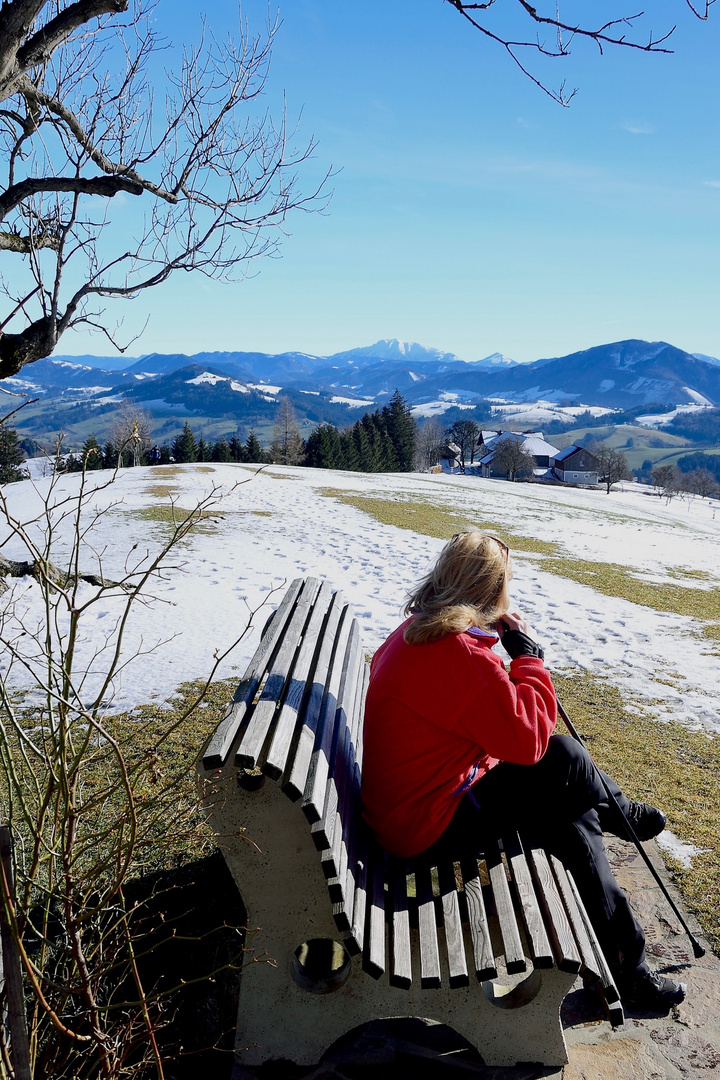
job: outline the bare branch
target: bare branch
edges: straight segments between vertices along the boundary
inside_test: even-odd
[[[67,40],[74,31],[84,26],[89,22],[104,15],[122,13],[128,9],[129,0],[79,0],[60,12],[35,34],[18,50],[17,61],[19,68],[23,71],[40,64],[46,63],[57,49]]]
[[[36,177],[26,179],[10,187],[0,195],[0,221],[16,206],[33,195],[41,192],[78,193],[112,198],[121,191],[135,195],[142,195],[142,186],[136,182],[121,176],[105,176],[92,178],[75,177],[71,178],[44,178]]]
[[[602,54],[607,46],[626,48],[649,53],[669,53],[673,51],[663,46],[676,30],[675,25],[656,38],[651,31],[646,40],[628,33],[644,15],[642,11],[608,20],[594,27],[564,21],[560,16],[559,2],[556,2],[554,11],[544,15],[528,0],[516,0],[520,7],[534,24],[556,29],[556,46],[550,47],[538,38],[515,39],[490,28],[481,14],[494,6],[495,0],[488,0],[484,3],[467,3],[462,0],[445,0],[480,33],[504,49],[515,64],[535,85],[559,104],[567,107],[577,91],[566,93],[564,82],[558,90],[551,89],[541,78],[531,72],[521,55],[521,51],[529,51],[546,57],[559,58],[569,55],[572,42],[577,38],[593,41]],[[706,18],[712,0],[706,0],[704,15],[694,7],[691,0],[685,0],[692,11],[700,18]]]

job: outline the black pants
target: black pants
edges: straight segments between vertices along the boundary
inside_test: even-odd
[[[606,856],[602,836],[602,828],[621,831],[613,820],[606,793],[590,756],[581,744],[566,736],[553,735],[542,759],[532,767],[501,762],[473,786],[472,793],[461,796],[455,817],[437,844],[443,849],[456,852],[481,849],[483,836],[497,835],[509,827],[519,829],[523,835],[545,847],[563,861],[572,873],[608,962],[618,976],[630,976],[645,960],[645,938],[622,890],[616,882]],[[623,809],[627,801],[615,782],[602,773]]]

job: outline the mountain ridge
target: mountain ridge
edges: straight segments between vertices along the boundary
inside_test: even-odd
[[[269,354],[254,352],[153,353],[129,359],[124,370],[107,370],[78,362],[80,358],[57,356],[35,362],[4,383],[8,389],[38,399],[33,434],[111,411],[123,400],[137,401],[155,417],[207,416],[232,427],[271,424],[280,395],[289,397],[305,429],[321,420],[341,425],[351,423],[366,411],[384,405],[397,388],[419,416],[454,414],[481,406],[486,420],[493,404],[545,401],[561,405],[623,409],[676,405],[720,406],[720,365],[667,343],[631,339],[599,345],[561,357],[544,358],[520,365],[497,353],[471,364],[450,353],[391,338],[372,345],[326,357],[300,352]],[[389,356],[374,355],[383,349]]]

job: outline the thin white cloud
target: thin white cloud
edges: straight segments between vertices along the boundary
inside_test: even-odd
[[[720,180],[704,180],[700,182],[702,186],[706,186],[712,188],[720,188]]]
[[[655,133],[656,129],[655,126],[645,122],[631,121],[626,121],[618,125],[624,130],[632,134],[639,135],[647,135]]]

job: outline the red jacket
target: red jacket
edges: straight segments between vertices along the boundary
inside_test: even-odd
[[[364,816],[385,849],[405,858],[420,853],[437,840],[449,824],[465,787],[475,782],[500,760],[521,764],[534,765],[543,755],[556,721],[556,699],[552,682],[540,659],[526,656],[512,660],[509,675],[501,658],[492,651],[495,637],[477,637],[470,633],[451,634],[432,643],[408,645],[403,636],[407,621],[389,637],[373,657],[365,713],[363,740],[362,789]]]

